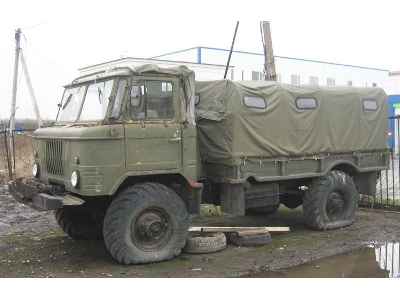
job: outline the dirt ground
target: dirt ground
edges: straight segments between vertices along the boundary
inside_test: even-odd
[[[356,223],[344,229],[322,232],[310,230],[304,223],[301,207],[295,210],[287,209],[281,206],[275,215],[251,217],[215,216],[198,218],[191,222],[191,226],[249,226],[290,227],[290,232],[271,232],[272,239],[267,245],[256,247],[240,247],[229,243],[224,250],[209,254],[192,254],[182,253],[172,260],[143,265],[121,265],[110,256],[102,240],[73,240],[59,229],[52,212],[39,213],[14,201],[7,191],[6,186],[0,186],[0,278],[105,278],[109,277],[120,278],[222,278],[241,277],[267,270],[281,272],[286,268],[336,254],[357,251],[372,243],[400,242],[400,214],[393,212],[379,212],[365,208],[359,208],[356,217]]]

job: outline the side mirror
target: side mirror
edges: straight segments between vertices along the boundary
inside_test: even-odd
[[[130,103],[132,107],[136,107],[140,106],[141,102],[141,87],[137,85],[133,85],[130,92]]]
[[[195,103],[194,101],[195,106],[199,104],[200,102],[200,95],[199,94],[195,94]]]

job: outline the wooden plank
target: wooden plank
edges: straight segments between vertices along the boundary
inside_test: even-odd
[[[290,227],[265,227],[268,231],[273,232],[288,232],[290,231]]]
[[[290,227],[217,227],[201,226],[203,227],[195,226],[190,226],[189,231],[213,232],[236,232],[254,230],[258,230],[263,229],[268,231],[269,232],[286,232],[290,231]]]

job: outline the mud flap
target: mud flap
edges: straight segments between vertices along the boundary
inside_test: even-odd
[[[355,173],[353,176],[353,180],[357,188],[358,193],[362,195],[366,195],[374,197],[374,201],[376,198],[376,188],[377,176],[377,172],[367,172],[363,173]]]
[[[243,184],[232,184],[222,183],[221,186],[221,211],[227,213],[238,216],[244,216],[245,214],[244,186]]]
[[[195,214],[200,216],[201,214],[201,202],[203,186],[202,185],[198,187],[194,188],[188,184],[182,184],[181,188],[180,193],[181,198],[185,204],[186,207],[189,214]]]

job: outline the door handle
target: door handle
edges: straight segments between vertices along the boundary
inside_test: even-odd
[[[181,138],[179,137],[177,138],[170,139],[170,141],[175,142],[177,142],[181,140]]]

